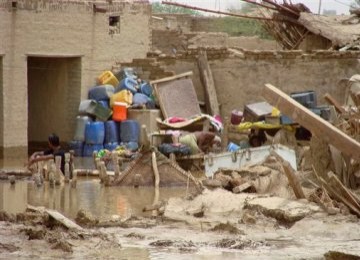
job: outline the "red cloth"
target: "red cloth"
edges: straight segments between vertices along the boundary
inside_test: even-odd
[[[171,123],[175,123],[182,122],[186,121],[186,119],[178,117],[172,117],[168,119],[168,122]]]

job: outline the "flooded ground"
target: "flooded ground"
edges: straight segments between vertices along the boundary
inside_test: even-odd
[[[57,210],[73,220],[79,210],[83,209],[98,219],[108,219],[118,215],[122,219],[129,219],[132,215],[141,225],[131,225],[127,227],[95,228],[85,229],[85,234],[80,237],[71,233],[44,228],[45,239],[31,240],[24,233],[24,229],[39,228],[25,223],[0,221],[0,259],[51,259],[55,258],[68,259],[145,259],[171,259],[178,260],[193,259],[198,260],[241,259],[325,259],[324,254],[331,250],[360,255],[359,240],[360,235],[359,220],[350,214],[346,216],[339,214],[330,216],[324,212],[318,212],[289,225],[285,225],[271,217],[267,217],[257,212],[251,212],[250,221],[245,221],[245,210],[241,205],[236,212],[225,212],[216,209],[236,204],[215,193],[212,196],[214,200],[205,202],[212,210],[213,217],[209,215],[202,218],[195,218],[190,214],[182,221],[176,218],[160,217],[156,219],[150,218],[150,213],[142,213],[143,207],[152,204],[154,193],[153,188],[113,187],[103,187],[97,178],[84,177],[79,179],[76,189],[66,185],[51,187],[46,183],[38,188],[30,177],[17,181],[14,186],[5,180],[0,182],[0,210],[12,213],[24,212],[28,204]],[[160,188],[160,200],[166,200],[172,197],[185,197],[186,188]],[[72,252],[65,252],[51,245],[52,237],[62,237],[71,244]],[[93,169],[93,163],[91,157],[75,161],[76,168]],[[6,161],[7,169],[23,169],[22,160]],[[215,229],[220,224],[229,224],[230,229]]]
[[[95,178],[83,178],[79,180],[75,189],[67,185],[56,186],[51,188],[47,182],[43,186],[37,187],[32,180],[26,181],[19,181],[14,185],[4,181],[0,183],[0,196],[3,200],[0,204],[0,209],[10,213],[17,213],[25,211],[27,204],[35,206],[42,206],[60,211],[69,218],[75,218],[78,211],[82,208],[98,218],[108,218],[114,215],[118,215],[122,218],[127,218],[131,216],[145,216],[148,214],[141,212],[144,207],[152,204],[154,193],[154,189],[150,187],[135,188],[131,187],[105,187]],[[182,188],[160,188],[160,200],[166,200],[171,197],[186,196],[186,189]]]
[[[192,222],[161,219],[143,218],[148,227],[128,227],[98,228],[86,229],[88,234],[86,239],[75,239],[73,235],[67,238],[74,251],[70,253],[59,250],[49,250],[49,244],[42,240],[30,240],[23,234],[24,224],[0,222],[0,257],[7,259],[30,259],[34,258],[41,259],[63,258],[68,259],[173,259],[177,260],[190,259],[200,260],[207,259],[324,259],[323,255],[330,250],[335,250],[360,255],[359,240],[360,232],[358,219],[353,216],[329,216],[324,213],[318,213],[287,226],[280,223],[274,219],[254,213],[254,222],[245,223],[243,214],[239,214],[238,218],[231,213],[227,213],[230,217],[223,216],[224,224],[230,219],[233,229],[215,231],[214,226],[219,223],[210,222],[208,218],[194,218]],[[81,207],[97,217],[107,218],[113,215],[118,215],[125,218],[131,215],[139,217],[145,216],[141,209],[146,205],[151,204],[153,197],[153,188],[145,188],[103,187],[97,179],[85,178],[79,181],[76,189],[72,189],[67,185],[51,188],[47,185],[38,187],[30,180],[17,181],[12,187],[7,181],[0,182],[0,210],[14,213],[23,211],[28,203],[37,206],[43,206],[60,211],[67,216],[73,219]],[[182,188],[165,189],[160,189],[161,199],[177,196],[183,197],[187,191]],[[216,197],[222,198],[214,194],[215,201],[210,203],[216,207],[216,203],[221,205],[221,201],[216,202]],[[51,230],[47,230],[48,236],[54,236]],[[15,249],[9,250],[10,245],[16,245]]]

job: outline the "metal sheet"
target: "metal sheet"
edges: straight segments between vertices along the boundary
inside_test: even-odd
[[[225,168],[237,170],[243,167],[252,165],[257,164],[263,162],[270,153],[272,149],[280,155],[284,160],[288,161],[293,168],[297,170],[296,156],[295,151],[286,147],[282,145],[276,145],[274,146],[264,146],[256,148],[244,149],[233,153],[229,152],[218,154],[211,155],[207,155],[204,157],[205,165],[205,170],[207,177],[212,177],[215,172],[220,168]]]

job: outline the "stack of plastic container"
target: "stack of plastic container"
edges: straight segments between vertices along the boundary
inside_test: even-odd
[[[147,108],[154,107],[153,94],[153,90],[150,84],[146,82],[138,80],[134,72],[131,68],[125,68],[117,74],[119,79],[110,71],[106,71],[97,78],[98,85],[91,88],[88,93],[88,99],[80,102],[79,109],[79,115],[77,116],[75,134],[73,139],[70,143],[71,148],[75,151],[75,156],[92,156],[94,151],[98,151],[104,148],[111,151],[122,145],[128,149],[134,151],[138,149],[138,144],[140,133],[140,128],[139,123],[135,120],[127,120],[127,108],[130,106],[146,106]]]

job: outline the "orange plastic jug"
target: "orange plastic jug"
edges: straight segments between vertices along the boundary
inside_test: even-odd
[[[128,90],[123,90],[117,93],[116,93],[110,97],[110,107],[113,107],[115,102],[122,102],[127,104],[130,105],[133,103],[133,94]]]
[[[111,71],[104,71],[98,78],[100,85],[105,85],[109,84],[115,87],[116,88],[118,86],[119,82],[117,78],[115,77]]]
[[[127,103],[119,102],[115,102],[113,108],[113,112],[112,119],[115,121],[123,121],[127,119]]]

